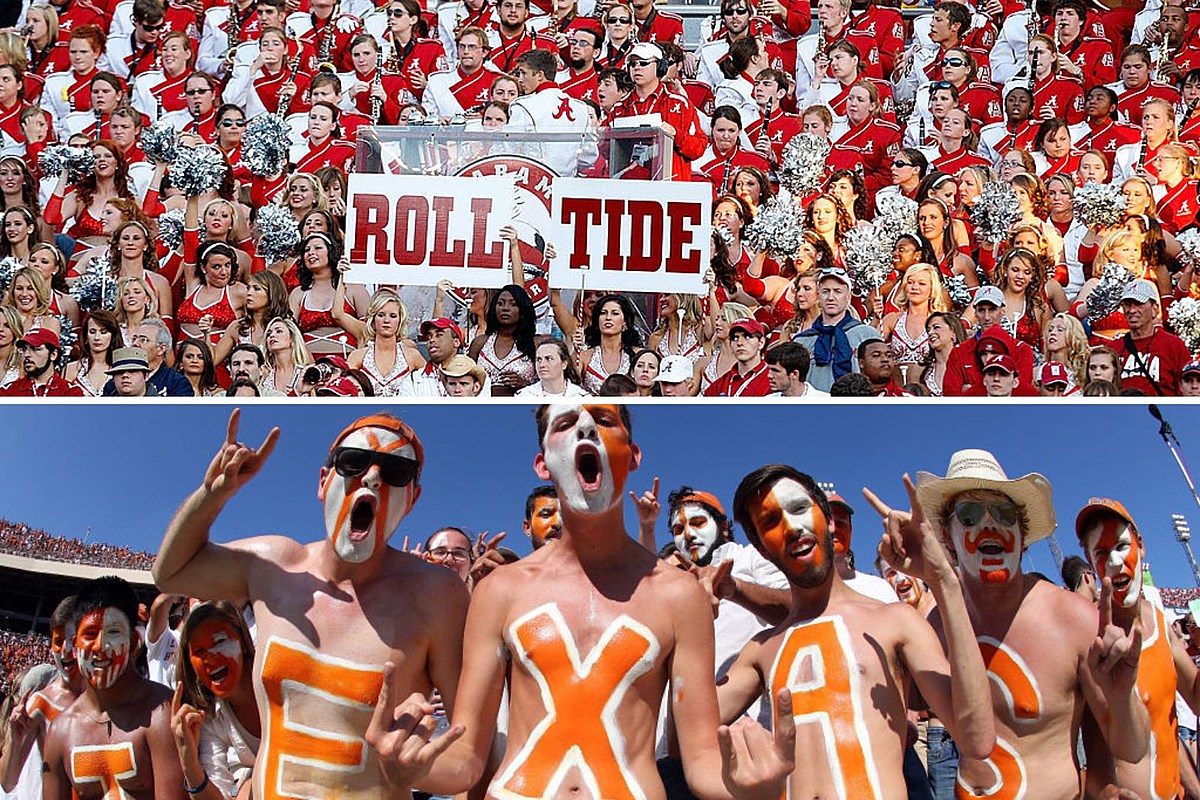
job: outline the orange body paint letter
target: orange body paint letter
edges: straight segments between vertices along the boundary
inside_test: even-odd
[[[47,725],[52,722],[65,708],[61,706],[55,705],[43,692],[39,691],[31,695],[26,704],[26,712],[30,717],[35,719],[40,716],[46,720]]]
[[[1007,724],[1014,728],[1039,719],[1043,705],[1039,689],[1030,669],[1016,652],[998,640],[990,637],[977,637],[989,677],[1001,691],[1006,700]],[[985,762],[993,771],[995,779],[991,787],[977,791],[963,783],[960,776],[956,786],[956,798],[963,800],[985,797],[989,800],[1015,800],[1024,796],[1027,789],[1028,778],[1023,761],[1013,745],[997,736],[996,746]]]
[[[328,797],[340,787],[344,775],[363,772],[367,762],[368,750],[364,735],[383,682],[383,669],[360,665],[320,653],[306,645],[284,641],[273,637],[268,641],[262,667],[262,681],[268,700],[268,727],[262,743],[263,787],[269,797],[308,798],[313,784],[326,784]],[[298,719],[294,705],[301,698],[329,705],[323,713],[306,714],[304,719]],[[303,769],[304,790],[289,791],[285,785],[285,765]],[[337,726],[339,731],[314,727],[326,717],[353,715],[357,719]]]
[[[138,773],[132,743],[125,742],[116,745],[82,746],[73,747],[71,751],[72,781],[77,784],[86,783],[100,783],[103,790],[105,800],[118,800],[127,797],[118,781],[133,778]]]
[[[868,732],[863,717],[859,671],[848,629],[840,616],[833,615],[798,625],[788,632],[780,648],[771,671],[771,697],[775,697],[782,688],[788,688],[792,693],[793,712],[797,726],[815,724],[820,726],[825,743],[826,757],[841,800],[862,800],[882,797]],[[791,797],[790,781],[786,796]]]
[[[1178,748],[1176,744],[1177,720],[1174,700],[1177,683],[1177,676],[1161,610],[1154,609],[1155,631],[1143,643],[1137,678],[1137,691],[1149,714],[1150,724],[1149,757],[1151,769],[1150,795],[1146,800],[1174,800],[1180,793]]]
[[[654,666],[660,647],[651,630],[624,615],[612,621],[582,663],[572,632],[556,605],[546,604],[517,619],[507,631],[513,651],[540,686],[546,715],[531,732],[524,746],[492,784],[493,794],[512,800],[553,795],[571,768],[577,766],[595,800],[644,800],[645,795],[629,767],[616,714],[630,685]]]

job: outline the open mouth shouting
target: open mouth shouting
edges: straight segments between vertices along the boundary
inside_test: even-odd
[[[603,479],[603,469],[600,451],[594,443],[584,441],[578,444],[576,448],[575,459],[576,472],[581,488],[587,493],[598,491],[601,487]]]
[[[349,519],[349,532],[348,537],[351,542],[358,543],[362,542],[373,532],[377,511],[378,500],[372,491],[363,489],[351,498],[352,507]]]

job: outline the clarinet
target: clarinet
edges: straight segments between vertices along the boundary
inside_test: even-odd
[[[763,122],[756,143],[756,147],[761,148],[764,141],[770,146],[770,138],[768,130],[770,116],[772,112],[774,102],[773,98],[769,98],[767,108],[762,118]]]
[[[201,114],[200,109],[198,107],[189,109],[192,116],[194,131],[197,135],[200,135],[200,124]]]
[[[378,125],[381,120],[384,103],[382,99],[377,96],[373,95],[370,97],[371,105],[371,119],[373,125]],[[377,86],[382,86],[382,76],[384,65],[382,50],[377,51],[376,75],[372,81],[372,87]]]
[[[103,114],[102,110],[93,103],[93,110],[95,121],[95,130],[96,128],[95,139],[102,139],[102,128]]]
[[[919,135],[918,148],[923,148],[926,144],[927,135],[926,126],[926,121],[924,116],[920,116],[918,121],[919,123]]]
[[[1188,124],[1200,101],[1200,95],[1189,104],[1178,127],[1182,131]]]
[[[163,100],[161,92],[155,95],[156,114],[155,121],[161,120],[164,114]]]
[[[1029,51],[1030,89],[1032,93],[1037,77],[1037,53],[1032,47],[1033,39],[1040,34],[1040,28],[1036,12],[1036,0],[1028,0],[1026,8],[1028,16],[1026,28]]]
[[[1144,124],[1143,126],[1139,154],[1136,164],[1137,170],[1139,171],[1143,170],[1145,166],[1148,144],[1148,138],[1146,134]]]
[[[291,59],[289,64],[290,70],[288,82],[294,83],[299,71],[302,59],[302,48],[297,40],[297,46],[295,55]],[[281,95],[279,99],[279,104],[277,110],[279,116],[283,117],[293,98],[292,95]],[[288,31],[290,39],[291,31],[289,27]]]

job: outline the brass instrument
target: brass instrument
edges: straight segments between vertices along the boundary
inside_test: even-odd
[[[549,16],[549,22],[547,28],[547,34],[557,45],[557,39],[560,33],[561,33],[559,20],[554,11],[553,7]]]
[[[1030,91],[1032,92],[1037,79],[1037,67],[1038,63],[1037,52],[1032,46],[1033,40],[1040,32],[1036,9],[1036,0],[1028,0],[1027,7],[1028,17],[1026,25],[1028,53],[1029,53]]]
[[[384,102],[381,98],[372,94],[370,98],[371,104],[371,119],[373,125],[378,125],[381,121]],[[382,86],[382,76],[384,65],[382,50],[378,50],[377,55],[376,75],[372,81],[371,87]]]
[[[391,74],[397,74],[400,72],[399,49],[394,34],[391,41],[389,56],[387,60],[387,71]]]
[[[470,15],[467,13],[465,0],[460,0],[456,8],[455,19],[455,23],[453,35],[456,42],[459,35],[466,26]]]
[[[67,104],[69,112],[74,113],[76,110],[76,102],[74,96],[70,93],[70,86],[64,85],[62,92],[62,100]]]
[[[1158,21],[1159,29],[1161,36],[1157,61],[1156,62],[1153,80],[1161,80],[1162,70],[1168,60],[1169,48],[1169,35],[1163,25],[1163,18],[1167,5],[1164,0]]]
[[[238,7],[237,0],[230,0],[229,9],[229,17],[227,29],[227,43],[228,47],[225,59],[226,63],[231,65],[233,63],[237,49],[240,43],[241,27],[241,16]]]
[[[319,71],[326,71],[336,73],[336,69],[332,63],[334,47],[336,43],[337,22],[340,12],[340,6],[341,0],[337,0],[334,7],[319,45],[318,53]]]

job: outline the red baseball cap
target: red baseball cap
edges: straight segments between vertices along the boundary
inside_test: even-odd
[[[422,338],[427,338],[430,329],[434,328],[451,330],[457,336],[461,343],[465,341],[459,326],[449,318],[443,317],[423,321],[420,326],[420,334]]]
[[[1039,371],[1039,383],[1044,386],[1055,384],[1062,384],[1068,386],[1071,384],[1070,376],[1065,365],[1060,362],[1051,361],[1043,364]]]
[[[51,329],[43,328],[33,328],[16,343],[19,345],[23,343],[31,347],[46,346],[61,350],[61,345],[59,335]]]
[[[316,363],[325,362],[345,372],[349,372],[350,368],[347,361],[343,356],[336,354],[321,355],[316,359]]]
[[[359,397],[363,396],[363,391],[361,386],[357,381],[352,378],[343,376],[332,380],[318,386],[315,393],[319,396],[350,397]]]
[[[1094,515],[1101,512],[1106,512],[1114,514],[1132,526],[1136,531],[1137,526],[1130,513],[1121,502],[1111,498],[1094,498],[1089,499],[1087,504],[1077,515],[1075,525],[1077,536],[1082,543],[1084,532]]]
[[[993,356],[987,360],[982,370],[985,374],[990,371],[1000,370],[1010,374],[1015,374],[1017,371],[1014,359],[1009,354],[1000,354]]]
[[[757,336],[761,338],[765,336],[767,330],[765,325],[758,321],[752,318],[741,318],[734,321],[730,326],[730,333],[739,329],[751,335]]]

